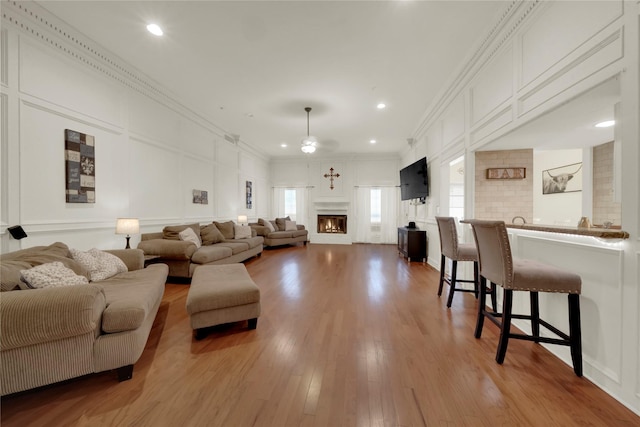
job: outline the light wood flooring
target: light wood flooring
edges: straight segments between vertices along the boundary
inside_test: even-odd
[[[477,302],[471,294],[456,294],[452,308],[447,310],[445,294],[437,298],[438,271],[420,262],[407,263],[392,245],[309,245],[265,250],[262,256],[246,262],[247,269],[261,290],[262,312],[256,330],[246,330],[246,322],[218,327],[201,341],[194,341],[185,309],[188,284],[167,283],[164,298],[145,350],[130,381],[118,383],[114,372],[96,374],[1,399],[1,426],[228,426],[640,426],[640,418],[584,378],[577,378],[571,368],[534,342],[511,341],[504,366],[496,363],[497,328],[487,321],[482,339],[473,338]]]

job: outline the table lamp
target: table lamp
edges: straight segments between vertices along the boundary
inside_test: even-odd
[[[126,234],[126,245],[125,249],[130,249],[130,234],[139,234],[139,220],[136,218],[118,218],[116,224],[116,234]]]

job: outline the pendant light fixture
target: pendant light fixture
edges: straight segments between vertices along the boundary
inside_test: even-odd
[[[312,109],[311,107],[305,107],[305,111],[307,112],[307,137],[302,140],[301,145],[301,149],[303,153],[308,154],[314,153],[316,149],[317,143],[317,138],[309,135],[309,114]]]

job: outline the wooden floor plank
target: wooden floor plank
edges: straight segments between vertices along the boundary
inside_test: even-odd
[[[407,263],[392,245],[310,245],[266,249],[261,257],[246,262],[247,269],[261,290],[262,313],[256,330],[248,330],[246,321],[213,328],[204,340],[194,340],[185,306],[189,284],[169,282],[143,355],[136,364],[132,380],[118,384],[114,372],[96,374],[1,398],[1,426],[209,426],[487,426],[504,425],[531,426],[640,425],[640,418],[584,378],[577,378],[569,367],[538,344],[518,341],[511,342],[504,365],[495,363],[498,329],[487,323],[481,339],[473,338],[477,305],[472,294],[457,294],[450,310],[446,306],[446,293],[437,298],[438,271],[420,262]]]

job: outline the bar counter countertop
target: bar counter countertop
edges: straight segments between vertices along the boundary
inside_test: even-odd
[[[612,228],[608,228],[593,226],[586,228],[574,226],[566,226],[535,224],[524,223],[526,224],[518,224],[508,223],[504,222],[507,228],[516,229],[567,234],[575,235],[590,236],[605,239],[625,239],[629,238],[629,233],[620,229]],[[459,221],[462,223],[469,223],[467,219]]]

